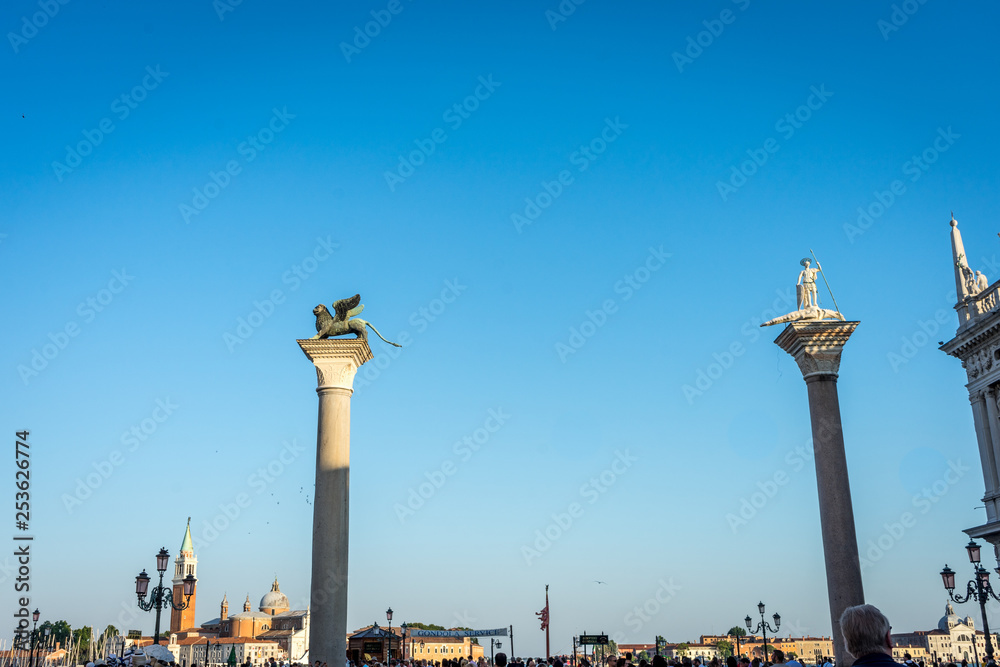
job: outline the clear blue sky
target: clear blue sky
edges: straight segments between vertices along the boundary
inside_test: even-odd
[[[410,2],[335,3],[148,4],[67,2],[47,18],[37,2],[15,0],[1,11],[5,141],[2,153],[3,421],[5,431],[32,429],[33,605],[48,619],[152,629],[151,614],[121,622],[121,607],[134,608],[133,578],[164,544],[175,554],[190,515],[200,562],[198,620],[213,618],[224,591],[236,607],[248,592],[255,606],[275,574],[298,607],[308,595],[316,409],[314,372],[293,340],[313,334],[312,307],[360,292],[369,318],[387,338],[408,341],[396,358],[379,340],[353,400],[350,625],[382,621],[390,604],[400,620],[493,627],[514,624],[519,655],[545,650],[534,614],[551,584],[553,650],[568,650],[573,633],[606,631],[628,641],[685,640],[733,626],[763,600],[797,635],[830,633],[813,464],[788,453],[809,443],[806,391],[796,366],[756,325],[775,301],[783,313],[803,257],[816,250],[844,313],[862,322],[845,352],[840,389],[859,541],[892,544],[864,571],[866,594],[901,629],[931,629],[944,610],[939,568],[965,562],[963,529],[983,523],[982,482],[963,369],[935,347],[954,334],[948,218],[954,208],[972,265],[999,279],[995,4],[927,2],[902,21],[890,2],[583,3],[557,21],[558,2]],[[398,511],[443,466],[454,472],[412,516]],[[571,526],[534,557],[535,539],[574,503],[581,505]],[[744,526],[730,519],[778,474],[785,481]],[[253,501],[216,537],[204,528],[243,492]],[[945,477],[950,460],[968,469],[932,503],[913,499]],[[66,502],[89,473],[110,466],[111,476],[78,505]],[[454,445],[486,425],[494,409],[505,421],[476,451]],[[620,456],[619,476],[601,492],[586,487]],[[916,520],[899,538],[882,536],[908,510]],[[35,376],[18,370],[62,341]],[[716,375],[702,395],[684,394],[702,372]],[[4,613],[12,609],[11,577],[0,572]],[[350,48],[375,13],[385,24]],[[146,419],[144,441],[122,440]],[[856,229],[859,206],[879,213]],[[269,465],[282,471],[270,482],[254,474]],[[633,614],[641,606],[659,609],[644,622]]]

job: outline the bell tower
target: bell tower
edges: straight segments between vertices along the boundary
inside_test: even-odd
[[[175,568],[172,592],[174,603],[179,605],[185,601],[183,590],[183,580],[189,573],[197,579],[197,559],[193,552],[193,546],[190,529],[190,517],[189,517],[179,554],[175,561]],[[196,585],[194,594],[190,597],[188,607],[180,612],[171,608],[170,632],[174,633],[196,628],[195,621],[195,607],[197,591]]]
[[[223,600],[221,604],[220,613],[220,621],[224,621],[228,619],[228,601],[225,593]]]

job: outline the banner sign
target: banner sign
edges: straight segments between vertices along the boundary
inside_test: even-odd
[[[579,645],[608,645],[608,635],[579,635]]]
[[[508,631],[507,628],[484,630],[461,630],[445,631],[427,630],[415,628],[408,628],[408,634],[412,637],[445,637],[458,638],[469,637],[492,636],[507,636]]]
[[[383,646],[381,642],[373,642],[365,641],[363,644],[363,651],[366,653],[378,653],[382,650]]]

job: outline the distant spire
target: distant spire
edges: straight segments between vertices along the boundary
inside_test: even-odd
[[[251,611],[251,605],[250,601],[249,594],[248,594],[245,601],[243,612],[247,612]]]
[[[961,303],[969,294],[967,283],[967,275],[971,272],[969,268],[964,246],[957,222],[954,217],[952,211],[952,217],[950,221],[951,229],[951,241],[953,257],[953,265],[956,283],[956,291],[958,302]],[[965,323],[961,313],[960,312],[960,325]]]
[[[182,543],[180,550],[182,552],[193,552],[193,544],[191,536],[190,525],[190,517],[188,517],[187,525]]]

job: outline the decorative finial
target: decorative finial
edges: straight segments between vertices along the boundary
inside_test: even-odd
[[[957,220],[955,220],[953,211],[951,211],[951,216],[950,225],[953,227],[957,227]]]

